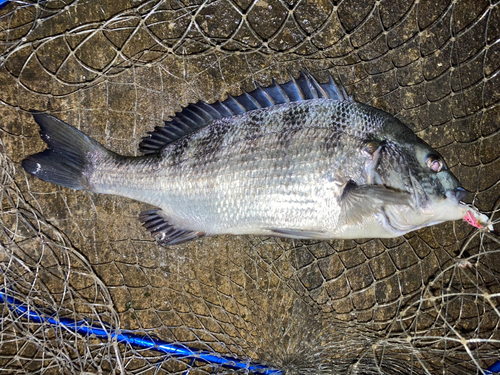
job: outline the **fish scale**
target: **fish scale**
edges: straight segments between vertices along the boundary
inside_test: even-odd
[[[465,217],[470,208],[461,202],[465,192],[440,155],[392,115],[352,100],[341,87],[335,85],[331,76],[328,83],[320,84],[310,74],[301,74],[299,78],[280,85],[275,82],[268,88],[257,87],[255,91],[212,104],[201,103],[191,104],[162,127],[158,127],[142,140],[140,147],[145,156],[127,157],[117,155],[69,125],[49,115],[34,114],[48,149],[24,160],[23,165],[26,171],[44,180],[64,186],[100,193],[120,195],[154,205],[159,209],[144,211],[139,218],[146,228],[165,245],[177,244],[202,237],[220,234],[249,234],[308,239],[395,237],[416,229],[441,222]]]

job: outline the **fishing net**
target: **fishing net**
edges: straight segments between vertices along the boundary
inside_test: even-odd
[[[0,8],[0,127],[1,229],[0,240],[1,298],[0,369],[5,373],[54,373],[193,374],[252,372],[296,374],[492,374],[500,354],[500,237],[462,222],[445,223],[389,240],[304,241],[246,236],[219,236],[168,248],[159,247],[137,221],[139,212],[151,207],[127,199],[75,191],[46,183],[27,175],[19,164],[22,159],[45,148],[29,110],[46,111],[77,127],[112,150],[127,155],[137,155],[140,138],[184,106],[199,99],[210,102],[253,89],[255,81],[264,86],[306,69],[323,82],[329,71],[355,99],[395,114],[443,155],[466,189],[472,192],[469,201],[497,222],[500,190],[500,5],[492,1],[322,0],[183,0],[46,1],[14,0]],[[175,350],[168,353],[141,346],[141,342],[169,343]],[[220,364],[217,359],[228,358],[233,367]]]

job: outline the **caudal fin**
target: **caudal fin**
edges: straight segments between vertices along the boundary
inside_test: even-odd
[[[40,133],[42,140],[49,146],[46,150],[40,153],[32,155],[22,161],[23,168],[29,173],[42,180],[55,184],[78,190],[91,190],[88,180],[88,178],[92,170],[93,163],[112,153],[96,141],[87,136],[79,130],[52,116],[41,113],[34,113],[33,117],[40,127]]]

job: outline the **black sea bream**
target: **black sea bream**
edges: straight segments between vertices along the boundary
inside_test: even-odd
[[[177,244],[201,237],[222,234],[248,234],[306,239],[336,239],[397,237],[413,230],[446,221],[464,218],[471,209],[461,202],[465,192],[440,155],[402,123],[390,114],[353,100],[331,80],[322,85],[307,73],[299,77],[279,86],[275,81],[271,86],[212,104],[200,102],[188,106],[172,120],[143,138],[140,148],[144,156],[128,157],[115,154],[71,126],[47,114],[33,114],[49,149],[25,159],[22,164],[27,172],[45,181],[71,188],[106,194],[120,195],[151,204],[160,208],[140,213],[140,219],[148,230],[165,245]]]

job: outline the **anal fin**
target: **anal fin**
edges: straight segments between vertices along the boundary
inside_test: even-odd
[[[191,231],[175,227],[175,225],[171,224],[161,209],[153,209],[151,210],[141,212],[139,216],[139,220],[143,225],[151,234],[153,236],[158,239],[160,245],[167,246],[180,244],[206,236],[204,232]]]

